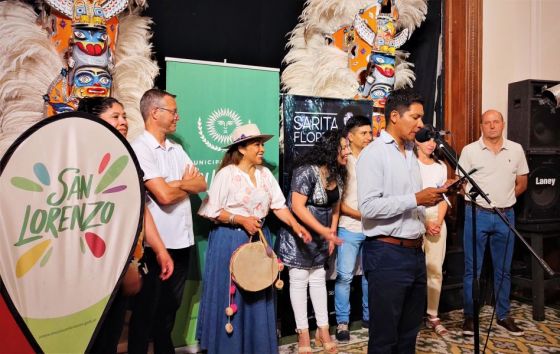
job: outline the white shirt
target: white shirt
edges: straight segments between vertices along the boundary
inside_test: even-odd
[[[267,215],[270,209],[281,209],[286,207],[285,203],[286,201],[278,183],[268,168],[261,166],[257,166],[255,171],[256,187],[251,181],[250,176],[236,166],[236,165],[232,164],[221,169],[214,177],[208,191],[208,195],[203,202],[198,212],[199,215],[207,218],[214,219],[218,217],[222,209],[230,213],[243,216],[255,216],[261,219]]]
[[[478,170],[471,175],[473,179],[479,186],[483,192],[487,193],[489,198],[496,207],[501,208],[509,207],[514,205],[516,201],[515,192],[515,185],[517,176],[528,174],[529,170],[524,151],[520,144],[504,139],[500,151],[496,154],[485,145],[482,136],[480,139],[464,147],[459,160],[460,164],[467,173],[474,167]],[[483,207],[490,207],[486,201],[479,195],[476,200],[477,204]],[[472,187],[469,182],[466,188],[467,192]]]
[[[447,179],[447,167],[443,162],[439,163],[435,162],[431,164],[424,164],[422,161],[418,160],[422,179],[423,189],[430,187],[438,188],[444,185]],[[426,208],[425,215],[437,218],[439,209],[438,203],[436,205]]]
[[[347,178],[343,197],[342,202],[351,208],[358,210],[357,186],[356,169],[356,158],[352,154],[348,155],[346,169],[347,167]],[[362,225],[361,220],[357,220],[349,216],[341,214],[339,221],[339,227],[342,227],[352,232],[358,233],[362,233]]]
[[[145,130],[142,135],[136,138],[131,144],[144,174],[143,179],[146,181],[160,177],[169,182],[182,179],[185,169],[193,163],[184,150],[182,146],[168,139],[165,140],[165,147],[161,147],[153,135]],[[163,242],[168,249],[178,249],[194,245],[193,223],[190,199],[188,197],[177,203],[170,205],[159,205],[149,192],[147,198],[147,205],[152,215]]]

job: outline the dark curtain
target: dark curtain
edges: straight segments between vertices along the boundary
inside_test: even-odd
[[[149,0],[149,7],[143,13],[154,20],[153,30],[154,34],[153,41],[156,58],[161,69],[160,75],[156,80],[156,85],[165,88],[165,57],[172,57],[223,62],[225,60],[230,63],[280,68],[284,56],[287,39],[286,34],[294,28],[303,8],[304,0],[282,0],[272,1],[250,0],[239,2],[223,0],[195,1],[175,0]]]
[[[224,59],[231,63],[279,68],[286,51],[287,33],[293,29],[303,8],[304,0],[290,0],[266,1],[248,0],[240,3],[223,0],[199,1],[171,0],[151,0],[145,14],[153,19],[154,49],[161,72],[155,83],[160,87],[165,88],[165,57],[174,57],[222,62]],[[425,99],[425,122],[432,122],[436,111],[436,126],[442,127],[441,88],[436,90],[441,80],[437,76],[438,45],[442,22],[442,0],[429,0],[426,21],[413,33],[411,39],[401,48],[411,53],[409,60],[415,64],[416,79],[415,88]]]
[[[401,49],[407,51],[411,54],[408,60],[415,64],[416,81],[414,87],[425,99],[424,109],[425,111],[424,122],[432,123],[435,115],[436,128],[443,128],[442,105],[442,77],[438,77],[438,53],[439,39],[441,34],[443,9],[442,4],[442,0],[428,0],[428,13],[425,20],[419,28],[414,31],[409,41],[406,42]]]

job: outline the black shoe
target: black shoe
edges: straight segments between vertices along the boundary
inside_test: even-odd
[[[497,324],[505,329],[513,336],[522,336],[525,332],[516,325],[514,320],[510,317],[506,317],[505,319],[501,320],[497,320]]]
[[[369,329],[369,321],[365,320],[362,320],[361,323],[362,328]]]
[[[474,323],[472,318],[468,317],[466,318],[465,319],[463,324],[462,331],[464,336],[474,336]]]
[[[335,337],[336,337],[337,341],[348,341],[350,340],[350,336],[347,323],[342,322],[338,324]]]

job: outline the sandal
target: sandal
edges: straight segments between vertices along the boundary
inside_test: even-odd
[[[426,327],[433,329],[436,334],[443,336],[447,334],[448,330],[441,324],[440,319],[441,318],[428,316],[426,320]]]
[[[337,346],[336,342],[332,341],[329,331],[329,327],[328,325],[326,326],[319,327],[316,331],[315,340],[315,345],[318,347],[323,347],[324,352],[330,354],[334,354],[338,353]],[[327,331],[328,341],[325,341],[321,333],[322,330]]]
[[[309,332],[307,328],[305,329],[296,329],[296,332],[298,336],[298,353],[312,353],[312,348],[311,348]],[[306,338],[305,342],[302,346],[301,339],[305,339]]]

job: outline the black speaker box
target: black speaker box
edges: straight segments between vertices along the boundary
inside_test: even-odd
[[[558,84],[558,81],[530,80],[525,80],[508,84],[508,139],[520,143],[525,150],[560,151],[560,108],[554,114],[549,106],[541,103],[542,95],[543,90]]]
[[[517,223],[527,224],[560,223],[560,153],[527,151],[527,159],[529,167],[528,184],[528,188],[518,199],[516,206],[516,215]]]

